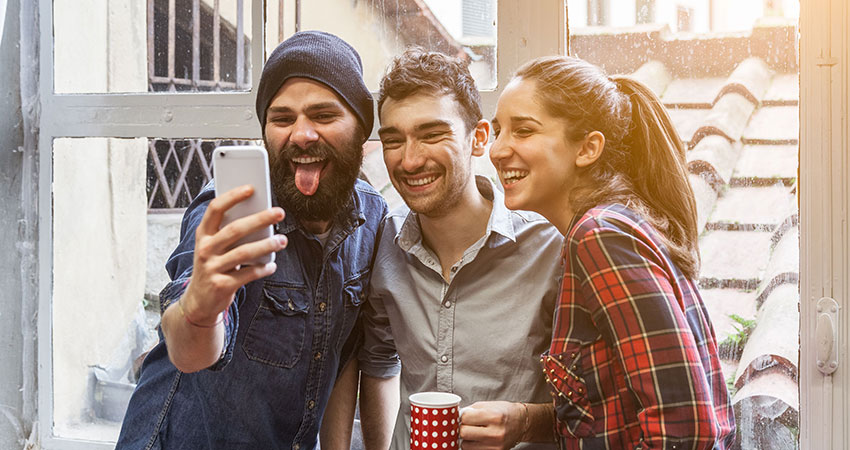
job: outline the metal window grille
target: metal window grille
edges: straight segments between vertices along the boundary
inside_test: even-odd
[[[149,212],[179,212],[186,208],[191,201],[212,178],[212,152],[218,145],[262,145],[262,141],[244,140],[213,140],[191,139],[180,140],[166,139],[151,139],[148,144],[149,150],[147,165],[147,192]]]
[[[250,90],[250,39],[244,33],[244,11],[243,0],[236,0],[236,24],[222,19],[219,0],[147,0],[147,39],[149,91],[197,91]]]
[[[222,17],[219,0],[147,0],[147,39],[149,92],[196,92],[250,90],[250,39],[244,32],[244,0],[236,0],[236,21],[232,23]],[[152,139],[148,141],[147,176],[146,187],[149,213],[181,212],[212,178],[211,155],[217,145],[262,145],[260,141],[233,140],[170,139]]]

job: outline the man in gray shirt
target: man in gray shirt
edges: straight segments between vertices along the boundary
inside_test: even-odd
[[[503,195],[488,178],[474,176],[471,159],[484,154],[490,131],[489,123],[482,119],[479,94],[465,62],[442,54],[413,49],[395,58],[381,83],[378,106],[384,158],[392,183],[407,205],[385,217],[372,274],[369,298],[363,310],[365,341],[359,356],[362,374],[360,399],[362,427],[367,450],[406,449],[410,447],[410,394],[423,391],[450,391],[462,397],[461,406],[470,406],[461,417],[460,435],[466,448],[510,448],[524,441],[519,447],[554,449],[552,407],[539,363],[539,355],[549,346],[556,295],[562,235],[538,214],[506,210]]]

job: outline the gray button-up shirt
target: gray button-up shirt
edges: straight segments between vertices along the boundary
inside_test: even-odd
[[[408,395],[422,391],[452,392],[462,397],[462,407],[478,401],[498,400],[539,403],[551,401],[539,363],[539,355],[549,347],[560,265],[559,257],[564,237],[543,218],[533,213],[507,210],[502,193],[487,179],[478,177],[478,187],[481,194],[494,202],[485,235],[469,248],[452,268],[449,282],[444,279],[439,259],[423,242],[417,214],[404,207],[385,217],[373,270],[368,301],[363,310],[365,341],[360,354],[360,366],[364,373],[378,378],[401,374],[401,408],[396,424],[391,449],[409,449],[410,419]],[[551,446],[526,446],[521,448],[555,448]]]

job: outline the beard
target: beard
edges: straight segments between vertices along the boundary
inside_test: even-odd
[[[362,140],[360,136],[354,136],[350,141],[344,142],[338,150],[327,144],[317,142],[304,150],[290,142],[277,152],[269,150],[270,174],[273,191],[279,204],[286,212],[301,221],[330,221],[350,202],[350,196],[359,173],[363,157]],[[312,195],[305,195],[296,187],[292,158],[300,156],[311,156],[325,159],[328,172],[323,174],[316,192]]]

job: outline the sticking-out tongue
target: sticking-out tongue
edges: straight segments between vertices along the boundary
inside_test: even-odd
[[[324,161],[306,164],[295,164],[295,182],[296,186],[301,193],[308,196],[312,196],[317,190],[319,185],[321,172],[324,167]]]

